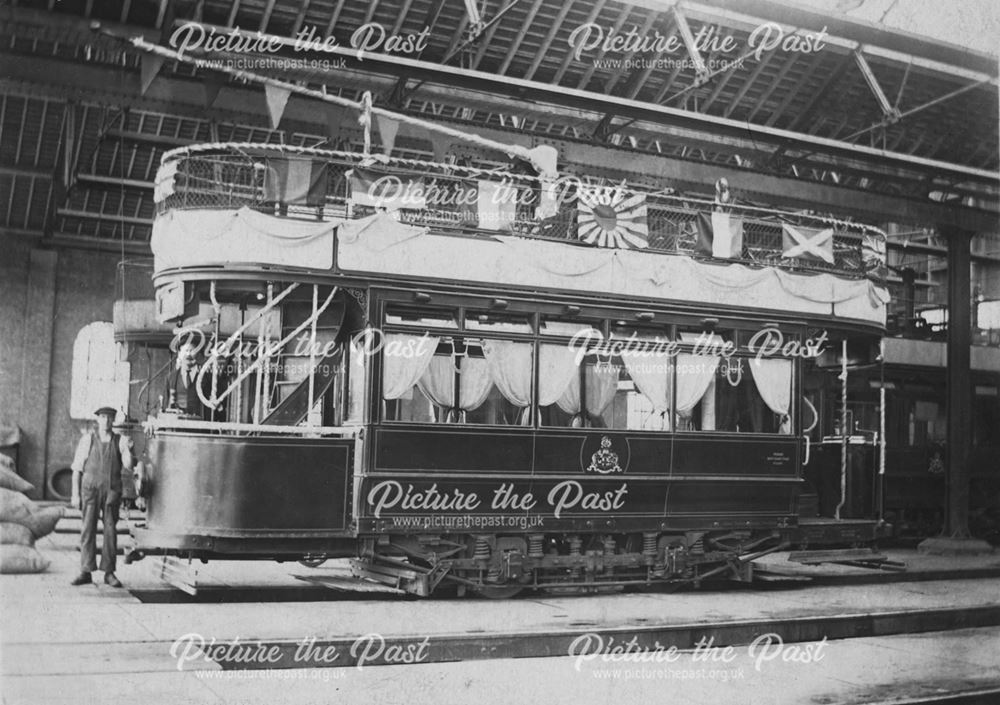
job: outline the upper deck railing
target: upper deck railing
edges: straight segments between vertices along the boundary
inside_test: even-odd
[[[422,203],[403,202],[399,219],[440,233],[467,236],[511,235],[580,244],[586,228],[581,208],[587,197],[602,189],[613,196],[612,203],[645,208],[645,217],[639,228],[645,250],[805,272],[821,272],[885,282],[885,233],[873,226],[812,214],[731,203],[723,204],[646,187],[564,175],[552,187],[534,175],[401,158],[365,157],[356,153],[274,145],[228,143],[193,146],[167,152],[157,178],[156,215],[177,209],[252,209],[288,218],[322,220],[365,217],[376,211],[369,199],[358,197],[358,174],[395,177],[398,184],[421,182]],[[469,217],[470,205],[455,202],[454,194],[481,181],[501,183],[518,201],[506,215],[502,229],[484,227]],[[721,259],[712,255],[712,212],[729,214],[733,232],[740,233],[728,257]],[[547,200],[542,194],[548,194],[547,217],[539,217],[539,205]],[[297,174],[290,178],[288,163],[295,163]],[[591,222],[595,209],[590,201]]]

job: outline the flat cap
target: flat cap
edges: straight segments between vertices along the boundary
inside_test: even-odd
[[[113,408],[108,406],[104,406],[97,409],[94,413],[95,416],[104,415],[109,415],[113,417],[117,415],[117,411]]]

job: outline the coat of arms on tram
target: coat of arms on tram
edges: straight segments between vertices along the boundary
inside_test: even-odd
[[[600,443],[601,446],[599,450],[592,454],[590,464],[586,469],[587,472],[595,472],[601,474],[607,474],[624,472],[619,463],[619,455],[611,449],[611,439],[607,436],[603,436]]]

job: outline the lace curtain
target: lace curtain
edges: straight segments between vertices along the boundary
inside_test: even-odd
[[[749,362],[750,369],[758,390],[765,403],[773,412],[781,417],[780,433],[791,434],[790,406],[791,402],[791,382],[793,366],[791,360],[781,359],[755,359]]]
[[[427,370],[433,358],[440,339],[432,336],[415,336],[404,334],[387,334],[383,362],[384,372],[383,397],[387,400],[402,398],[418,382]],[[395,351],[407,351],[408,355],[391,353]]]
[[[500,392],[512,405],[523,408],[530,406],[532,399],[532,374],[533,370],[532,359],[533,347],[531,343],[490,340],[483,340],[483,351],[490,376]]]
[[[437,355],[433,357],[427,369],[417,382],[420,391],[436,405],[448,411],[441,420],[456,421],[454,386],[456,366],[454,357]],[[464,357],[459,368],[460,390],[459,404],[461,412],[474,410],[483,404],[488,396],[493,385],[486,360],[481,358]]]

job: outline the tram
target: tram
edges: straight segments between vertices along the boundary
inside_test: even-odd
[[[158,174],[153,240],[156,325],[169,334],[171,350],[198,362],[184,380],[196,404],[176,405],[170,393],[144,423],[148,440],[136,486],[148,509],[128,557],[165,556],[189,560],[350,558],[355,574],[422,596],[446,586],[495,598],[535,589],[585,592],[622,586],[751,579],[753,559],[785,548],[871,545],[881,526],[870,518],[820,517],[803,502],[817,413],[804,388],[807,377],[874,361],[885,328],[884,233],[871,226],[575,177],[556,182],[498,164],[441,164],[294,147],[217,143],[169,151]]]

